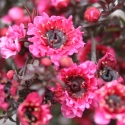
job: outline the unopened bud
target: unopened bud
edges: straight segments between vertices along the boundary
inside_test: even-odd
[[[70,67],[73,63],[72,59],[69,57],[62,57],[59,61],[60,65],[63,67]]]
[[[8,14],[10,17],[10,18],[14,20],[14,21],[22,19],[24,16],[24,12],[22,8],[18,7],[14,7],[10,9],[8,13]]]
[[[68,6],[70,2],[70,0],[52,0],[52,5],[56,7],[57,10],[59,10]]]
[[[50,59],[51,58],[46,57],[44,58],[42,58],[40,62],[42,63],[40,64],[43,64],[45,66],[50,66],[52,63]]]
[[[9,79],[12,79],[14,75],[15,72],[13,70],[9,70],[6,75],[7,75],[8,80]]]
[[[85,20],[89,22],[97,22],[100,17],[101,13],[100,12],[97,8],[93,7],[88,8],[85,12],[84,15]]]

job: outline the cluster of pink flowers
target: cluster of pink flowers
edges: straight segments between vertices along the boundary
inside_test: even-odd
[[[51,116],[50,111],[48,105],[41,105],[43,97],[41,97],[37,92],[33,92],[29,94],[23,103],[19,106],[18,110],[18,114],[20,118],[22,124],[25,125],[31,124],[36,125],[43,124],[47,124],[48,122],[52,117],[52,114]]]

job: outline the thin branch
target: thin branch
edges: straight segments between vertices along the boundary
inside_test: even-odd
[[[28,57],[23,68],[23,71],[22,76],[24,76],[26,71],[27,66],[29,59],[29,57]]]
[[[32,17],[32,15],[28,8],[25,6],[24,7],[26,10],[30,18],[31,22],[33,22]]]
[[[97,59],[96,61],[96,41],[94,37],[93,38],[93,33],[94,32],[90,31],[92,44],[91,47],[91,60],[96,63]]]

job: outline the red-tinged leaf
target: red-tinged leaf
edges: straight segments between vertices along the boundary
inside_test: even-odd
[[[98,1],[99,5],[100,4],[104,11],[107,9],[106,3],[103,1]]]

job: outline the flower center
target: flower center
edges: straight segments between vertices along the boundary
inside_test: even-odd
[[[11,83],[9,82],[7,82],[4,88],[4,92],[6,93],[7,97],[5,98],[10,99],[10,93]]]
[[[105,82],[109,82],[113,80],[117,80],[119,76],[117,72],[110,67],[104,67],[103,70],[100,71],[100,76]]]
[[[51,105],[56,103],[54,99],[54,93],[50,90],[46,88],[46,90],[45,95],[43,100],[43,104],[47,104],[47,103]]]
[[[84,83],[85,80],[81,77],[76,77],[74,78],[70,78],[69,81],[68,85],[69,91],[70,94],[77,97],[83,96],[81,95],[86,92],[86,87]]]
[[[63,32],[59,30],[50,30],[46,33],[47,41],[48,45],[53,48],[60,48],[67,40],[67,38]]]
[[[125,101],[124,103],[123,98],[118,95],[114,94],[111,95],[110,94],[106,100],[106,103],[109,107],[111,110],[112,111],[117,112],[120,110],[118,109],[122,109],[120,108],[125,105]]]
[[[34,123],[38,120],[37,119],[32,113],[34,110],[34,108],[33,107],[27,107],[25,114],[29,121],[29,123]]]

